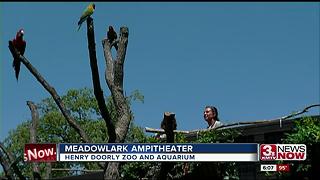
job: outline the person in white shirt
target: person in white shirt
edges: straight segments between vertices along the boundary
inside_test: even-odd
[[[216,107],[212,106],[206,106],[204,111],[204,115],[203,115],[205,120],[208,124],[208,129],[214,129],[220,126],[222,126],[222,123],[220,121],[218,117],[218,111]]]

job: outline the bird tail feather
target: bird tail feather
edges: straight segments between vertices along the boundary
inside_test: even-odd
[[[15,71],[15,75],[17,80],[18,82],[18,80],[20,69],[21,62],[17,59],[14,59],[13,64],[12,65]]]
[[[85,17],[81,17],[79,21],[78,22],[78,32],[82,24],[86,19]]]

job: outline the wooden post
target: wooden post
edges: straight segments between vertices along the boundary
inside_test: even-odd
[[[176,130],[177,126],[176,120],[175,118],[175,114],[171,112],[165,112],[164,115],[163,121],[161,123],[161,128],[165,130],[166,138],[167,139],[166,142],[169,143],[174,143],[174,132],[172,131]]]
[[[174,132],[172,131],[176,130],[177,126],[176,120],[175,118],[175,114],[171,112],[165,112],[164,115],[164,117],[161,123],[161,128],[165,130],[166,138],[166,142],[169,143],[174,143]],[[167,179],[169,171],[173,168],[174,164],[173,162],[163,162],[161,165],[160,174],[160,178],[158,179]]]

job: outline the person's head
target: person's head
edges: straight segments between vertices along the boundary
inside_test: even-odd
[[[204,111],[204,115],[203,115],[205,120],[206,120],[209,125],[212,125],[210,124],[214,121],[219,121],[218,115],[218,111],[216,107],[212,106],[206,106]]]

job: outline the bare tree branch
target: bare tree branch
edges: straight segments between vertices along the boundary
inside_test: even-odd
[[[66,119],[70,126],[76,130],[76,131],[81,137],[84,142],[91,142],[89,138],[82,128],[80,126],[72,117],[70,114],[70,113],[65,107],[65,106],[60,97],[52,86],[49,85],[49,84],[41,75],[32,65],[27,59],[18,52],[14,46],[13,47],[12,41],[9,41],[9,48],[13,56],[13,57],[17,58],[21,61],[40,83],[51,95],[58,106],[60,110]]]
[[[99,109],[103,118],[105,121],[108,131],[109,140],[108,141],[109,143],[113,143],[117,141],[117,137],[115,127],[111,119],[111,117],[106,105],[104,98],[103,92],[100,84],[99,73],[97,62],[95,46],[94,29],[93,19],[90,16],[87,20],[87,29],[88,45],[90,61],[94,91],[95,96],[98,103]],[[114,179],[119,177],[118,168],[119,170],[119,162],[106,162],[104,166],[104,178],[107,179]],[[106,68],[106,73],[110,72],[108,77],[111,77],[107,83],[110,90],[114,87],[111,87],[113,83],[112,81],[113,77],[113,66],[114,65],[109,65],[107,70]],[[110,48],[109,49],[111,64],[112,64],[112,60]],[[108,45],[110,45],[109,43],[108,41]]]
[[[125,137],[128,131],[131,119],[131,113],[126,99],[123,93],[123,69],[128,41],[128,36],[129,32],[127,27],[121,27],[120,32],[120,38],[111,43],[119,43],[117,53],[117,59],[113,61],[110,44],[106,38],[102,42],[106,64],[106,69],[105,76],[109,90],[110,90],[113,101],[116,111],[116,124],[114,125],[112,121],[109,113],[106,106],[102,90],[100,85],[99,74],[96,55],[95,45],[94,30],[93,20],[90,16],[87,20],[87,27],[88,45],[90,61],[94,89],[94,93],[98,102],[99,108],[103,118],[105,120],[108,131],[109,139],[108,143],[120,142],[124,142]],[[104,179],[115,179],[119,178],[119,162],[106,162],[104,170]]]
[[[250,122],[241,122],[229,124],[223,125],[217,128],[218,129],[225,127],[235,126],[239,125],[256,124],[267,123],[277,121],[281,122],[280,123],[280,127],[282,122],[282,121],[290,118],[295,117],[301,114],[308,112],[308,111],[310,108],[320,106],[320,104],[313,104],[315,105],[311,105],[306,107],[302,110],[295,113],[278,118],[269,120],[261,120]]]
[[[0,160],[3,167],[6,173],[8,173],[7,176],[13,178],[11,179],[15,179],[13,175],[14,172],[18,177],[20,180],[24,180],[26,179],[22,174],[22,173],[17,166],[17,163],[18,159],[14,160],[14,156],[10,153],[12,152],[7,151],[3,143],[1,141],[0,144]],[[13,171],[11,169],[12,167]],[[4,157],[6,156],[7,158]],[[1,151],[2,149],[2,153]]]
[[[35,143],[37,142],[36,138],[37,134],[37,128],[39,120],[39,113],[38,113],[36,105],[31,101],[27,101],[27,104],[31,112],[32,120],[32,122],[30,126],[30,143]],[[40,172],[39,163],[37,162],[33,162],[33,179],[35,180],[39,180],[41,179]]]
[[[309,109],[315,107],[319,106],[320,108],[320,104],[314,104],[306,107],[302,110],[297,112],[290,115],[284,116],[280,118],[275,119],[273,120],[278,120],[282,119],[283,120],[293,117],[297,116],[304,113],[308,112]]]
[[[10,164],[7,159],[8,158],[5,158],[4,154],[0,149],[0,162],[3,168],[6,178],[10,179],[8,180],[14,179],[14,177],[13,173],[10,168]]]
[[[106,105],[102,89],[100,83],[99,72],[97,62],[95,45],[94,28],[93,20],[90,16],[87,20],[87,30],[88,46],[90,61],[90,65],[92,74],[92,78],[94,90],[94,93],[102,116],[106,124],[108,131],[109,143],[114,143],[116,139],[116,136],[114,124],[112,122],[111,117]]]
[[[31,101],[27,101],[27,104],[31,112],[32,120],[30,127],[30,143],[36,143],[36,134],[37,136],[36,130],[38,125],[39,117],[39,116],[36,105]]]
[[[111,117],[106,105],[103,93],[103,91],[100,84],[99,71],[97,63],[96,53],[95,44],[94,28],[93,19],[90,17],[88,17],[87,22],[87,34],[88,46],[90,65],[91,69],[93,86],[94,90],[94,94],[96,98],[101,115],[104,120],[106,124],[108,136],[108,140],[109,144],[114,142],[116,138],[114,125],[112,122]],[[107,166],[108,162],[104,163],[106,164],[100,163],[97,164],[102,168],[106,168],[104,167]]]
[[[163,129],[159,129],[155,128],[145,127],[145,132],[153,133],[157,133],[164,134],[165,132],[165,130]],[[191,132],[193,131],[179,130],[175,130],[172,132],[177,133],[187,134]],[[198,131],[200,130],[195,130]]]
[[[106,68],[105,75],[106,82],[110,90],[114,88],[113,87],[114,81],[113,83],[114,77],[114,65],[112,56],[111,51],[111,47],[112,47],[109,42],[108,39],[103,39],[102,42],[106,64]]]
[[[129,31],[127,27],[121,27],[120,30],[120,35],[118,51],[117,56],[115,63],[115,73],[114,77],[115,81],[114,80],[115,86],[116,86],[123,90],[123,86],[124,66],[126,52],[127,48]]]

